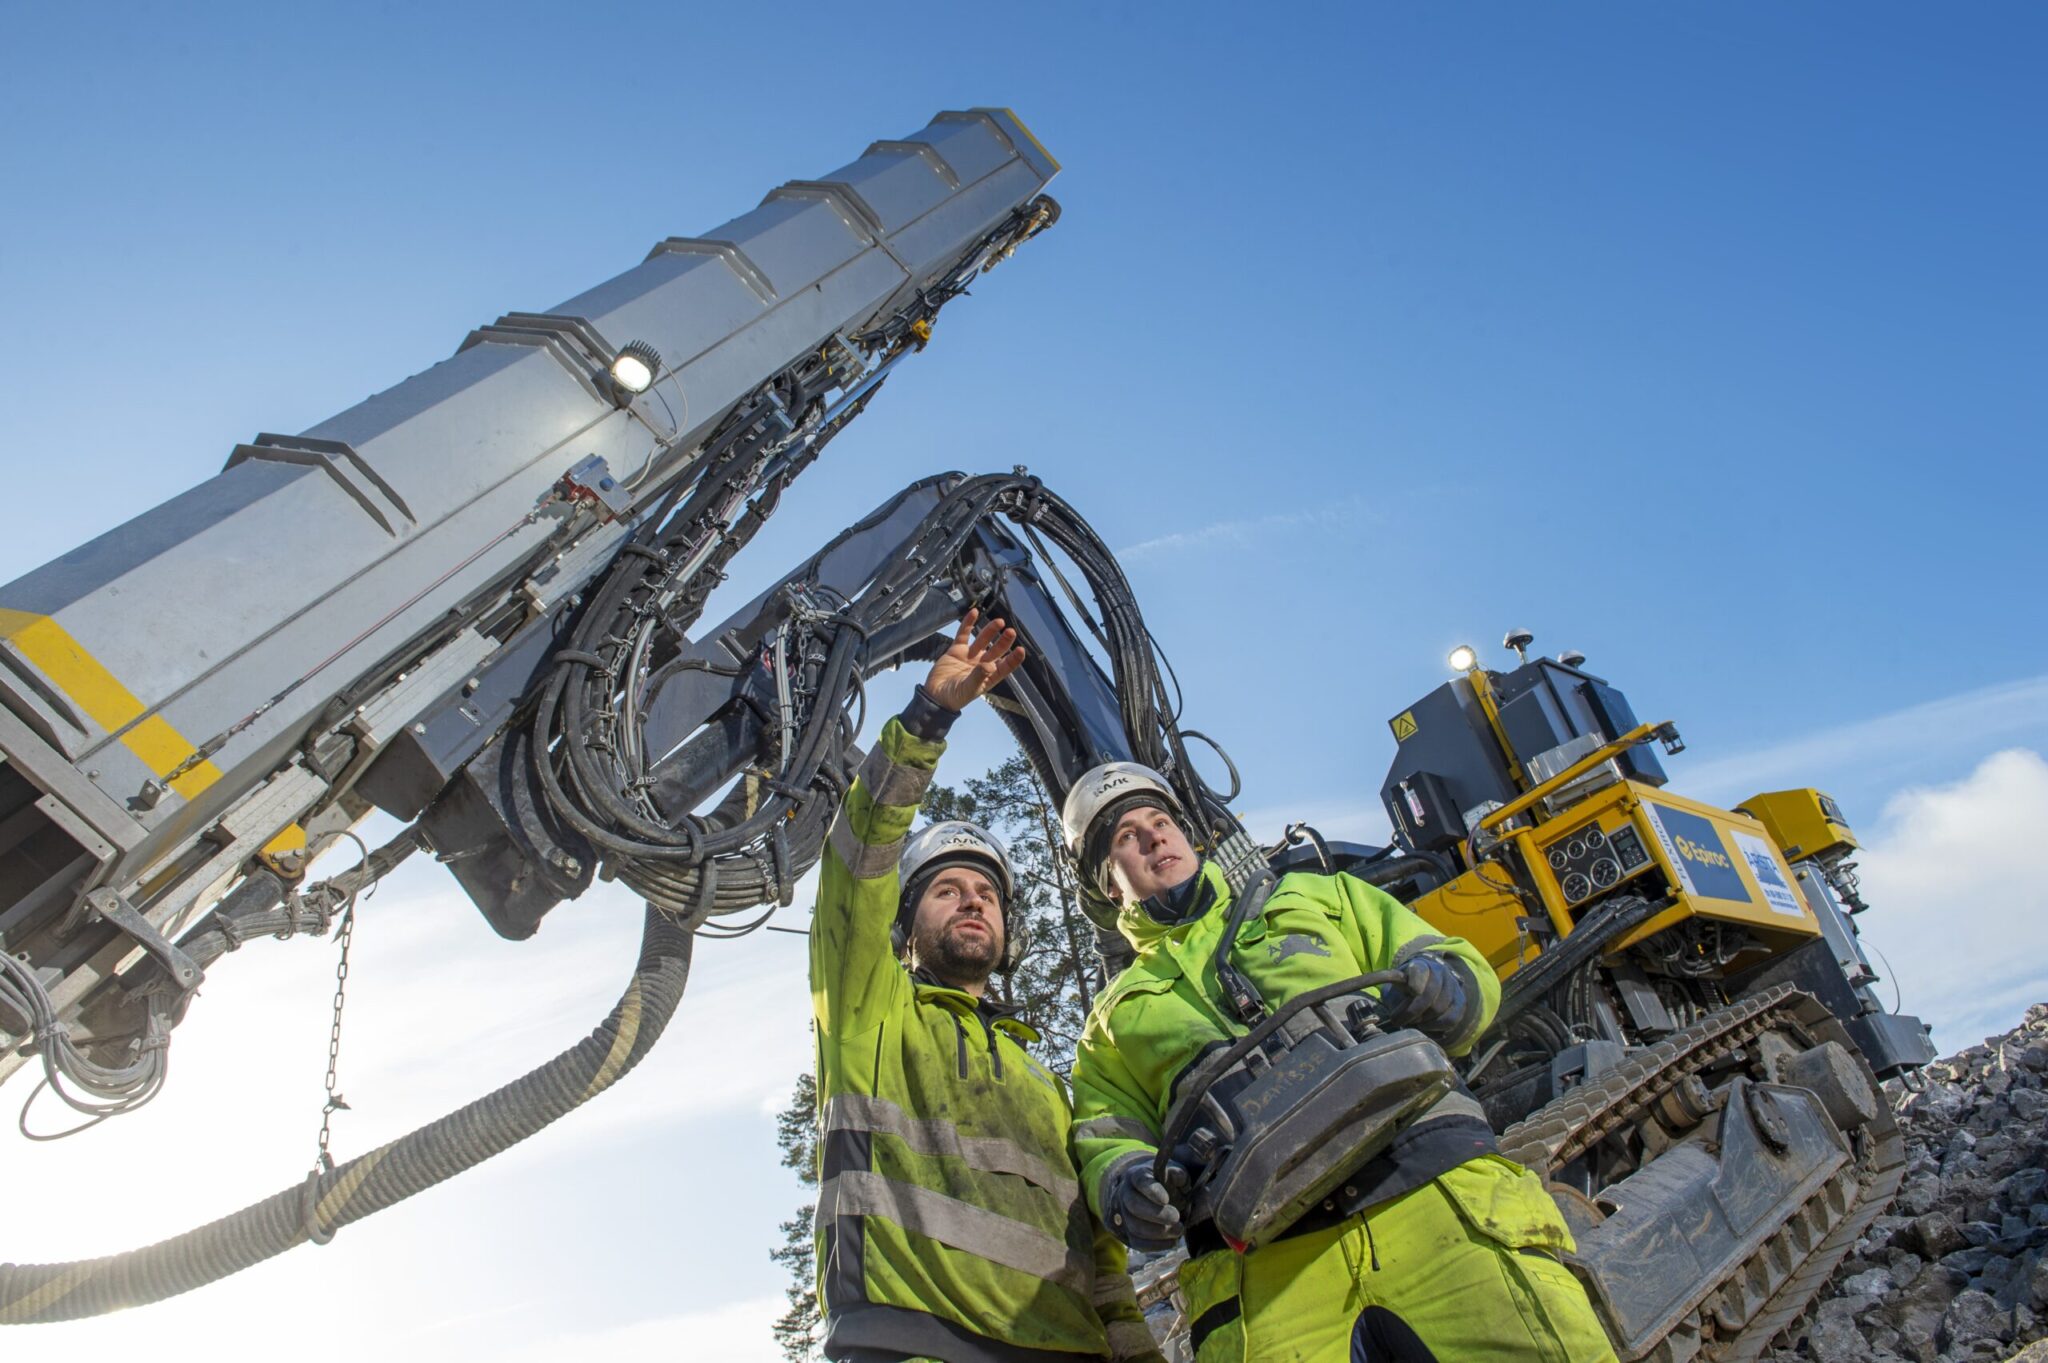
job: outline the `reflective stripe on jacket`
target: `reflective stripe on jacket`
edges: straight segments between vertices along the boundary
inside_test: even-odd
[[[1069,1147],[1072,1108],[1062,1082],[1024,1050],[1034,1031],[963,991],[914,980],[898,960],[890,938],[900,896],[897,868],[901,847],[945,744],[916,738],[892,718],[864,765],[829,839],[810,938],[810,971],[818,1040],[821,1171],[817,1213],[819,1286],[828,1358],[861,1349],[933,1356],[964,1363],[1026,1363],[1150,1355],[1150,1336],[1106,1331],[1104,1320],[1141,1323],[1119,1245],[1092,1225]]]
[[[1248,1030],[1231,1019],[1213,962],[1229,915],[1231,893],[1217,866],[1204,862],[1200,898],[1186,922],[1160,924],[1138,905],[1124,907],[1118,926],[1136,950],[1136,959],[1101,995],[1084,1030],[1072,1075],[1076,1107],[1076,1150],[1090,1204],[1100,1209],[1101,1185],[1109,1168],[1126,1154],[1155,1150],[1178,1076],[1207,1049]],[[1241,928],[1231,958],[1272,1008],[1312,989],[1401,964],[1419,952],[1439,952],[1463,964],[1484,1000],[1480,1018],[1446,1049],[1461,1055],[1491,1020],[1499,1001],[1500,983],[1482,955],[1462,939],[1446,938],[1390,895],[1350,875],[1294,872],[1280,878],[1259,917]],[[1455,1091],[1416,1121],[1417,1128],[1444,1115],[1479,1128],[1477,1103]]]

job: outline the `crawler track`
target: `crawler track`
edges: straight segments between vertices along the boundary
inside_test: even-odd
[[[1800,1324],[1838,1262],[1895,1194],[1904,1174],[1904,1145],[1895,1114],[1882,1103],[1877,1116],[1854,1135],[1855,1159],[1821,1187],[1754,1252],[1719,1281],[1701,1284],[1692,1310],[1640,1357],[1659,1363],[1753,1363],[1778,1336]],[[1777,1031],[1807,1048],[1836,1040],[1854,1055],[1857,1049],[1837,1020],[1816,999],[1781,986],[1745,999],[1644,1051],[1506,1129],[1500,1139],[1502,1153],[1544,1174],[1578,1157],[1604,1139],[1645,1119],[1656,1100],[1685,1078],[1737,1057],[1767,1032]]]

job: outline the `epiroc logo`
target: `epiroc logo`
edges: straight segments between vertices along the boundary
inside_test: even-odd
[[[1645,802],[1661,842],[1677,870],[1686,892],[1697,896],[1752,903],[1753,897],[1728,853],[1719,830],[1709,819],[1668,806]]]
[[[1710,847],[1680,835],[1672,839],[1680,856],[1699,864],[1724,868],[1732,865],[1726,854],[1715,847]]]

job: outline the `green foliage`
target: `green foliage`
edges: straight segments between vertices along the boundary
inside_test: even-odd
[[[815,1187],[818,1180],[817,1088],[814,1073],[804,1072],[799,1074],[790,1103],[777,1116],[777,1142],[783,1151],[782,1166],[795,1170],[804,1185]]]
[[[787,1363],[808,1363],[817,1357],[821,1322],[817,1297],[814,1234],[814,1203],[801,1206],[794,1217],[781,1223],[782,1245],[770,1251],[770,1259],[785,1266],[791,1279],[784,1291],[790,1308],[773,1324],[772,1331]],[[791,1101],[777,1116],[777,1142],[783,1152],[782,1165],[794,1169],[805,1186],[815,1188],[818,1180],[817,1086],[813,1073],[800,1073]]]

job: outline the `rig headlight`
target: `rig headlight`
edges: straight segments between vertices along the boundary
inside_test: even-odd
[[[1453,671],[1461,673],[1468,672],[1476,666],[1478,661],[1476,650],[1468,645],[1459,645],[1452,650],[1448,656],[1448,663]]]
[[[646,342],[636,340],[627,344],[616,356],[609,367],[610,376],[617,389],[624,395],[637,395],[648,390],[660,369],[661,359],[659,352]]]

